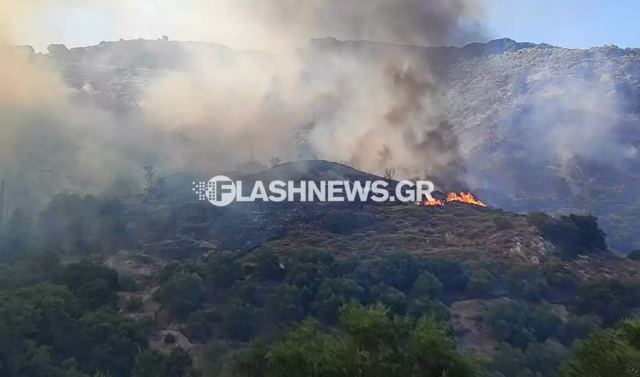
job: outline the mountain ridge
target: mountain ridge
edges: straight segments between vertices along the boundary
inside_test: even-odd
[[[589,212],[600,216],[614,248],[624,252],[640,248],[640,239],[633,230],[640,226],[640,193],[633,183],[639,179],[640,125],[640,49],[605,46],[586,49],[569,49],[502,38],[484,43],[472,43],[462,47],[432,47],[406,46],[366,41],[340,41],[334,38],[312,39],[298,50],[317,67],[322,68],[328,53],[339,53],[365,61],[396,54],[424,60],[435,77],[444,114],[451,123],[460,142],[460,153],[466,169],[465,178],[470,188],[477,191],[494,205],[521,212],[540,209],[556,213]],[[224,69],[241,57],[268,63],[271,55],[254,51],[236,51],[221,44],[138,39],[103,43],[93,46],[68,49],[61,45],[52,45],[48,53],[33,56],[51,61],[59,68],[67,85],[104,107],[118,111],[135,111],[145,89],[168,71],[191,72],[194,68],[188,57],[192,52],[207,54],[211,61]],[[309,119],[305,132],[313,130],[313,120]]]

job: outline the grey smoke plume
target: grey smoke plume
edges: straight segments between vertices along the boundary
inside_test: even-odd
[[[403,177],[430,176],[439,179],[441,185],[458,184],[461,171],[456,138],[438,103],[438,85],[424,59],[380,46],[370,53],[344,55],[319,41],[304,45],[309,37],[322,36],[424,45],[449,44],[477,38],[476,6],[467,0],[378,0],[244,1],[220,0],[209,2],[193,0],[181,7],[175,18],[189,19],[213,17],[222,23],[242,19],[240,30],[253,30],[249,34],[270,51],[266,53],[219,51],[195,44],[181,44],[165,41],[125,44],[111,49],[102,45],[85,54],[75,51],[46,56],[12,48],[2,48],[0,56],[5,66],[0,74],[0,174],[8,179],[14,196],[25,195],[24,202],[38,203],[32,197],[43,198],[57,191],[103,192],[116,183],[141,184],[141,167],[152,162],[165,172],[188,170],[209,174],[216,169],[229,169],[248,158],[250,148],[262,161],[276,155],[285,160],[300,159],[299,138],[307,139],[310,150],[303,155],[349,162],[357,167],[379,173],[391,166]],[[155,70],[139,88],[133,104],[115,94],[110,96],[101,85],[120,85],[99,80],[102,73],[107,78],[123,66],[134,69],[132,81],[155,66],[162,69],[167,57],[169,70]],[[24,30],[37,12],[46,12],[50,5],[63,2],[49,0],[39,7],[27,0],[20,8],[20,30]],[[94,2],[116,13],[130,9],[126,2]],[[85,82],[68,82],[69,69],[79,70]],[[15,29],[1,32],[2,41],[16,43]]]
[[[344,40],[366,40],[411,45],[432,46],[463,43],[477,37],[480,27],[474,18],[481,11],[474,2],[465,0],[345,0],[310,0],[302,2],[291,0],[266,1],[255,0],[244,2],[244,10],[257,11],[263,20],[267,20],[267,27],[280,35],[329,36]]]

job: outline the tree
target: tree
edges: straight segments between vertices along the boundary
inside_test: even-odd
[[[249,305],[242,303],[233,303],[226,311],[223,315],[222,324],[224,333],[230,338],[243,341],[249,340],[257,331],[255,310]]]
[[[279,157],[275,157],[275,156],[271,158],[269,162],[270,162],[270,165],[272,168],[278,166],[282,163],[282,161]]]
[[[627,258],[628,258],[635,261],[640,261],[640,249],[633,249],[628,255],[627,253]]]
[[[411,292],[414,296],[418,297],[429,298],[435,298],[439,296],[442,292],[443,285],[434,274],[428,271],[425,271],[417,278],[412,287]]]
[[[430,376],[442,376],[455,377],[478,376],[482,373],[479,364],[457,352],[454,339],[449,334],[445,326],[431,317],[422,317],[418,322],[415,328],[410,335],[409,357],[419,371],[419,375]]]
[[[365,290],[357,282],[351,279],[341,278],[335,279],[326,279],[320,286],[311,307],[313,311],[319,319],[323,320],[329,323],[334,323],[338,318],[338,312],[340,307],[352,300],[363,301]]]
[[[483,268],[478,268],[472,270],[469,275],[469,280],[467,284],[467,292],[473,296],[478,297],[488,297],[492,294],[494,289],[498,282],[496,277],[492,273],[487,270]]]
[[[484,318],[485,323],[486,323],[494,336],[498,339],[518,348],[525,349],[528,344],[535,340],[533,332],[529,327],[531,322],[528,308],[517,302],[506,298],[490,308]]]
[[[370,289],[370,300],[381,303],[387,306],[393,313],[403,315],[406,313],[408,301],[407,298],[403,292],[395,288],[385,284],[378,284]]]
[[[385,168],[384,175],[384,179],[389,180],[393,179],[394,175],[395,177],[395,172],[396,172],[394,168]]]
[[[220,288],[225,289],[231,287],[235,281],[242,277],[242,267],[233,253],[227,252],[212,256],[211,256],[207,262],[207,281],[212,288]]]
[[[155,351],[146,350],[139,353],[136,357],[131,376],[134,377],[159,377],[163,376],[165,371],[164,358],[161,354]]]
[[[134,238],[128,228],[128,220],[121,203],[117,200],[99,200],[90,196],[83,197],[75,194],[61,194],[52,199],[41,213],[38,220],[37,233],[38,246],[43,250],[48,250],[67,254],[84,255],[103,250],[127,246],[133,244]]]
[[[4,238],[4,246],[4,251],[0,256],[0,260],[10,262],[15,261],[19,259],[24,258],[31,247],[33,234],[33,225],[30,217],[19,210],[15,210],[12,215],[6,227],[6,234]],[[2,228],[0,228],[0,236],[2,236]]]
[[[200,308],[202,304],[204,293],[202,285],[202,280],[197,274],[179,273],[170,278],[160,286],[158,290],[154,293],[154,298],[166,308],[172,316],[183,319],[187,317],[192,312]]]
[[[347,210],[333,210],[326,215],[324,219],[324,227],[329,231],[333,233],[340,234],[348,234],[353,232],[362,226],[363,224],[360,219],[356,214],[351,211]]]
[[[376,262],[371,273],[374,281],[383,282],[403,292],[408,292],[412,287],[416,280],[423,270],[423,265],[420,260],[416,257],[404,252],[392,252],[384,255],[380,260]]]
[[[615,328],[606,330],[599,330],[576,346],[573,357],[562,366],[559,375],[561,377],[596,377],[605,376],[628,377],[637,377],[640,370],[640,319],[622,321]]]
[[[193,370],[192,365],[192,361],[188,354],[180,348],[174,348],[169,355],[163,355],[156,351],[149,350],[145,350],[141,352],[136,356],[135,363],[131,373],[131,377],[184,377],[192,375]]]
[[[267,308],[269,312],[277,321],[286,322],[298,321],[304,318],[305,313],[304,302],[304,294],[302,290],[296,286],[287,284],[282,284],[276,288],[272,295],[269,298],[267,302]]]
[[[599,228],[597,218],[590,215],[575,215],[577,214],[564,215],[556,219],[542,212],[534,212],[528,215],[528,221],[539,229],[541,233],[562,250],[563,254],[567,257],[573,258],[578,255],[606,251],[607,247],[605,237],[605,233]]]
[[[292,329],[278,342],[271,347],[266,355],[265,377],[351,377],[357,375],[357,366],[353,357],[354,351],[349,341],[344,336],[324,334],[319,323],[312,320],[307,320]]]
[[[192,313],[188,316],[186,331],[190,338],[201,343],[205,342],[212,334],[216,324],[220,319],[219,313],[211,310],[200,310]]]
[[[256,343],[246,350],[237,354],[234,360],[233,375],[237,377],[349,377],[356,376],[379,377],[475,377],[481,374],[480,368],[471,360],[456,351],[455,344],[444,325],[428,317],[421,319],[413,326],[414,322],[402,317],[392,317],[386,307],[379,305],[366,307],[353,302],[341,307],[338,329],[328,331],[317,321],[308,319],[293,327],[272,345]]]
[[[147,165],[143,167],[143,168],[145,176],[145,180],[146,184],[145,191],[148,193],[150,193],[153,186],[153,181],[157,173],[156,168],[152,165]]]
[[[118,301],[117,291],[119,288],[119,280],[116,271],[98,264],[89,260],[82,260],[82,261],[65,266],[59,279],[64,284],[72,290],[81,301],[83,308],[90,309],[96,309],[104,306],[115,307]]]
[[[257,276],[263,279],[279,281],[285,276],[286,272],[284,269],[276,252],[272,250],[268,249],[264,249],[259,252],[256,259],[256,263],[255,272]]]
[[[254,341],[245,349],[235,355],[232,361],[232,373],[234,377],[265,377],[267,373],[267,353],[269,350],[269,346],[261,341]]]

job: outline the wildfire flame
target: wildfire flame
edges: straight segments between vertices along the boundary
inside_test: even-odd
[[[447,194],[446,202],[460,202],[464,203],[477,205],[479,206],[486,207],[486,204],[479,200],[480,199],[475,198],[473,194],[469,192],[462,192],[458,194],[454,192],[451,192]]]
[[[462,192],[458,193],[454,192],[449,192],[444,200],[435,199],[426,199],[421,202],[417,202],[416,205],[423,206],[443,206],[445,203],[458,202],[485,207],[487,207],[485,203],[475,197],[472,193],[468,192]]]
[[[433,198],[434,199],[426,199],[422,202],[418,202],[416,203],[417,205],[428,206],[441,206],[444,204],[442,200],[437,199]]]

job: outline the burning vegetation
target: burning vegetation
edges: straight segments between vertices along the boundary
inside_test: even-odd
[[[454,192],[449,192],[444,199],[436,199],[438,198],[426,199],[421,202],[417,202],[416,205],[421,206],[442,206],[448,203],[455,202],[459,202],[484,207],[488,206],[486,204],[477,198],[470,192],[462,192],[458,193]]]

